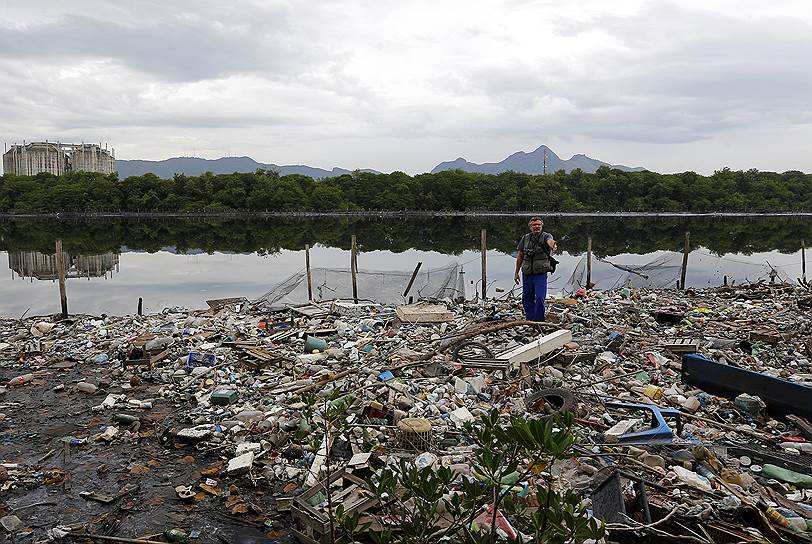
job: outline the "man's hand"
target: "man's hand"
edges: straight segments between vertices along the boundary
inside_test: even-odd
[[[514,280],[515,284],[519,284],[520,283],[520,279],[519,272],[516,272],[514,276]]]

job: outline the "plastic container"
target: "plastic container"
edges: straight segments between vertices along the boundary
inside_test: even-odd
[[[766,478],[770,478],[789,483],[800,488],[812,489],[812,476],[799,473],[770,464],[763,464],[761,475]]]
[[[663,397],[664,391],[661,387],[651,384],[649,384],[644,387],[643,393],[645,396],[653,400],[658,400]]]
[[[305,353],[312,353],[317,350],[319,352],[324,352],[327,348],[327,343],[324,339],[313,336],[307,336],[304,349]]]
[[[34,377],[32,373],[21,375],[11,379],[8,383],[9,386],[20,386],[33,381]]]
[[[93,395],[97,391],[97,386],[93,384],[86,382],[79,382],[76,386],[77,390],[84,393]]]

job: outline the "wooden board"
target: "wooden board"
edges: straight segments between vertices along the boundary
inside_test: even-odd
[[[295,307],[291,307],[290,310],[301,315],[311,318],[323,317],[327,316],[329,312],[327,308],[315,303],[312,303],[301,306]]]
[[[572,334],[570,330],[562,329],[546,335],[532,342],[515,348],[498,356],[497,358],[506,360],[512,363],[516,363],[529,362],[535,360],[544,355],[562,347],[572,340]]]
[[[700,340],[693,338],[675,338],[667,340],[663,347],[673,353],[695,353],[698,351],[700,344]]]
[[[759,341],[772,344],[776,344],[784,340],[780,334],[769,331],[765,331],[751,331],[748,338],[750,342]]]
[[[413,304],[400,306],[396,308],[396,314],[400,321],[408,323],[438,323],[452,321],[454,317],[452,312],[442,305],[420,304]]]

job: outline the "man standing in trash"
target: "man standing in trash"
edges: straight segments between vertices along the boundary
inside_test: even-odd
[[[541,217],[532,217],[529,223],[530,232],[524,235],[518,243],[517,250],[516,266],[514,280],[517,285],[520,281],[520,270],[522,274],[522,299],[525,315],[527,320],[540,322],[545,320],[545,303],[547,287],[548,272],[554,271],[553,260],[550,253],[557,250],[557,245],[551,234],[542,231],[543,223]]]

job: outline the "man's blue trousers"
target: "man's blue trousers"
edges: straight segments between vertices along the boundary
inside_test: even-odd
[[[526,318],[531,321],[545,321],[545,302],[547,290],[547,285],[548,273],[543,274],[523,275],[522,288],[522,301]]]

